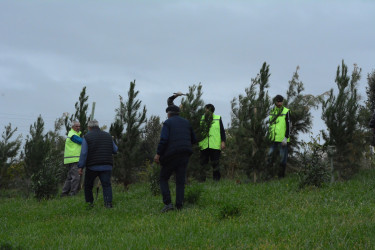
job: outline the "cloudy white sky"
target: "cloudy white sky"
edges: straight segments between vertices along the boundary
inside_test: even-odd
[[[136,80],[136,89],[140,92],[138,97],[147,108],[148,117],[155,114],[165,119],[166,98],[176,91],[188,92],[188,87],[201,82],[203,86],[203,98],[206,103],[213,103],[216,107],[216,113],[222,115],[225,126],[230,122],[230,101],[241,94],[260,70],[263,62],[270,64],[270,95],[285,94],[288,84],[298,64],[300,77],[305,86],[305,93],[317,95],[335,87],[334,81],[337,67],[343,58],[351,71],[355,62],[363,70],[359,88],[364,98],[367,74],[375,69],[375,1],[288,1],[83,1],[32,1],[0,0],[0,133],[10,121],[26,137],[30,126],[41,113],[48,129],[52,129],[54,121],[65,112],[73,113],[80,91],[86,85],[90,104],[96,102],[95,118],[102,124],[109,124],[114,120],[115,110],[119,104],[118,95],[126,97],[130,81]],[[324,128],[319,112],[314,112],[314,132]]]

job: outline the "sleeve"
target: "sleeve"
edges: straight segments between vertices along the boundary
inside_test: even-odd
[[[82,138],[76,135],[74,135],[70,138],[71,140],[72,141],[77,144],[81,145],[82,143]]]
[[[170,106],[170,105],[174,105],[174,99],[178,96],[172,95],[174,96],[170,96],[167,101],[167,105]]]
[[[191,128],[193,127],[190,127],[191,135],[191,143],[194,144],[198,142],[195,134],[193,129]]]
[[[113,152],[111,153],[116,154],[117,154],[118,150],[118,148],[114,141],[113,142]]]
[[[286,121],[286,128],[285,137],[288,138],[289,138],[290,134],[290,111],[288,111],[285,117]]]
[[[88,151],[88,146],[86,141],[83,137],[82,142],[82,144],[80,156],[78,164],[78,168],[84,168],[86,164],[87,157]]]
[[[164,122],[162,129],[159,143],[157,149],[157,153],[158,155],[162,155],[166,149],[168,143],[169,135],[169,126],[165,123]]]
[[[220,119],[220,130],[221,140],[222,142],[226,142],[226,135],[224,127],[222,121],[221,116]]]

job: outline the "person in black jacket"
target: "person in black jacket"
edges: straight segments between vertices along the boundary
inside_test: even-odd
[[[160,181],[160,186],[163,198],[164,207],[161,212],[166,212],[174,209],[171,199],[170,191],[168,181],[174,171],[176,174],[176,200],[175,205],[177,209],[181,209],[183,205],[186,173],[186,170],[190,156],[192,153],[192,144],[197,142],[195,134],[189,121],[179,116],[180,109],[172,103],[167,107],[166,111],[168,115],[168,119],[163,124],[160,139],[154,161],[161,164]]]
[[[118,148],[115,144],[110,134],[100,130],[98,121],[93,120],[88,122],[88,129],[89,131],[82,140],[82,145],[79,163],[78,162],[79,174],[82,175],[84,167],[87,167],[85,174],[84,185],[85,200],[91,207],[93,204],[93,195],[92,191],[95,178],[99,177],[103,190],[104,204],[106,208],[112,208],[112,198],[111,175],[113,163],[113,159],[112,154],[117,153]]]

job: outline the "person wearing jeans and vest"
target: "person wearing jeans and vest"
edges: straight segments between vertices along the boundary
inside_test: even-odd
[[[98,121],[94,120],[88,122],[88,129],[89,131],[82,140],[82,148],[80,158],[78,165],[80,175],[82,175],[84,166],[86,169],[84,183],[85,201],[92,207],[94,199],[92,190],[93,188],[95,178],[99,177],[103,190],[103,197],[105,208],[112,208],[112,196],[111,177],[113,162],[112,154],[117,154],[118,148],[113,141],[112,136],[108,133],[100,130]]]
[[[219,161],[221,152],[225,147],[226,136],[224,128],[222,121],[221,116],[214,114],[215,108],[213,104],[208,104],[205,106],[206,112],[202,117],[201,124],[201,133],[207,133],[207,135],[202,135],[205,137],[199,142],[200,152],[200,161],[201,167],[200,180],[205,181],[206,177],[205,170],[204,166],[209,163],[210,159],[213,169],[213,180],[219,181],[221,177],[219,165]]]
[[[283,106],[283,98],[281,95],[277,95],[274,99],[275,107],[271,110],[269,118],[270,123],[269,130],[269,137],[272,143],[268,153],[268,162],[270,167],[272,167],[272,157],[275,152],[279,150],[280,160],[280,164],[278,173],[278,177],[281,178],[285,176],[286,165],[287,161],[288,153],[288,143],[290,140],[289,136],[290,134],[290,110]]]
[[[168,119],[163,124],[159,142],[154,160],[156,163],[161,164],[160,179],[160,186],[165,207],[160,212],[167,212],[174,209],[171,199],[171,196],[168,182],[171,175],[175,172],[176,176],[176,200],[175,205],[177,209],[182,209],[183,205],[186,174],[186,169],[192,152],[192,144],[197,142],[195,134],[189,121],[179,116],[180,108],[173,104],[173,99],[167,99],[170,101],[166,111],[168,115]]]
[[[71,129],[68,134],[68,136],[65,142],[64,159],[64,165],[68,168],[68,172],[66,180],[62,189],[61,197],[68,196],[68,195],[72,196],[76,194],[79,190],[80,178],[78,171],[78,163],[81,150],[82,138],[79,136],[81,135],[80,128],[80,124],[78,121],[74,121]]]

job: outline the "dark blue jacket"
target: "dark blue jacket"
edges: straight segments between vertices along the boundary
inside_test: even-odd
[[[177,115],[174,115],[165,121],[163,124],[160,140],[156,153],[160,155],[160,162],[162,163],[167,161],[174,156],[181,155],[192,155],[192,144],[196,143],[197,141],[195,134],[191,126],[189,121]]]

